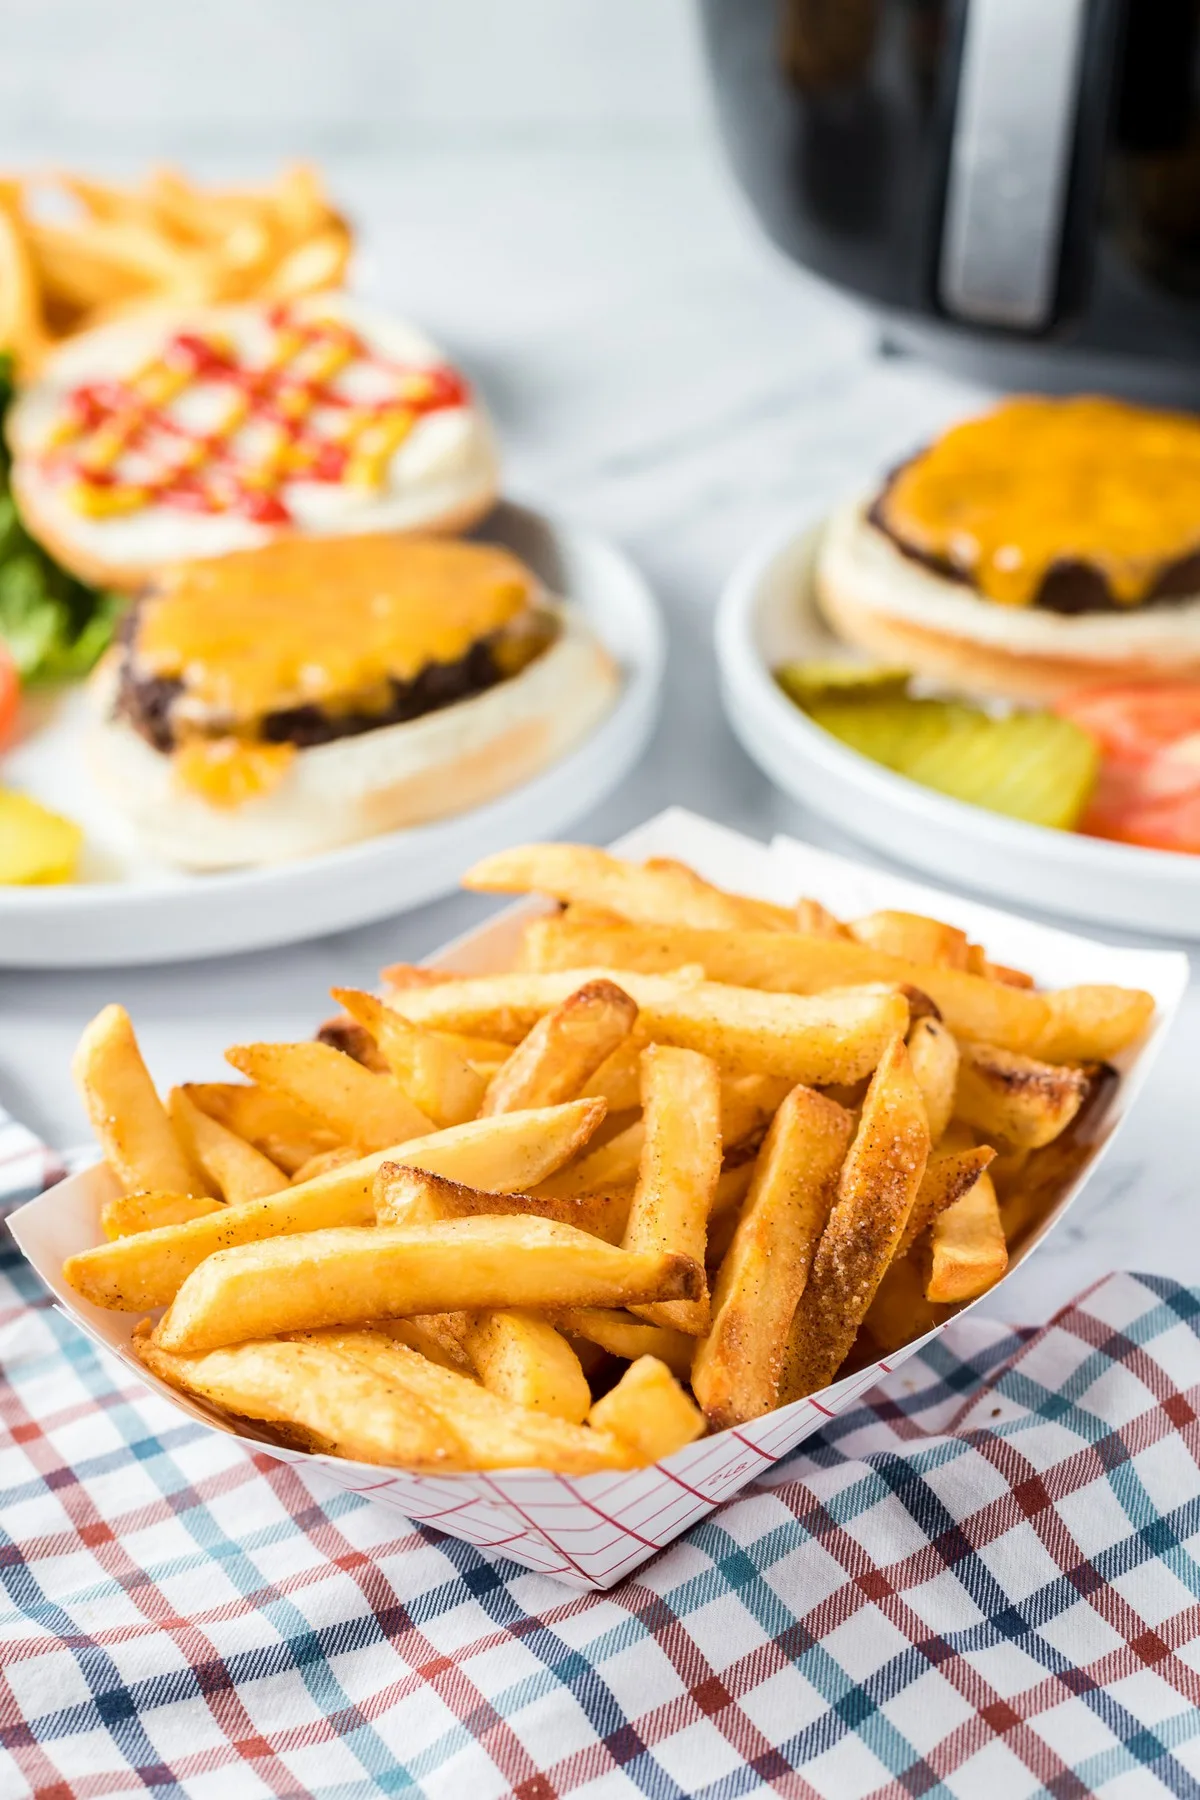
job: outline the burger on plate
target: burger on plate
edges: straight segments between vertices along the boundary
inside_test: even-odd
[[[373,533],[309,538],[283,535],[259,547],[168,567],[152,579],[123,621],[121,637],[93,676],[100,708],[94,772],[152,850],[172,862],[198,869],[255,864],[313,854],[372,835],[467,810],[523,782],[588,734],[614,703],[618,678],[610,658],[572,609],[548,594],[532,571],[506,550],[479,542]]]
[[[1020,700],[1051,700],[1098,683],[1190,680],[1200,676],[1200,419],[1084,396],[1061,399],[1022,396],[954,427],[895,471],[877,492],[835,514],[821,537],[815,571],[817,602],[841,639],[875,657],[958,689]]]

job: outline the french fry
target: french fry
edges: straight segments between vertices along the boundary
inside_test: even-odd
[[[338,1168],[345,1167],[359,1160],[359,1152],[348,1146],[342,1145],[332,1149],[320,1152],[310,1158],[297,1170],[292,1178],[292,1184],[298,1186]]]
[[[994,1160],[995,1153],[990,1147],[981,1146],[930,1156],[918,1192],[895,1253],[896,1257],[906,1256],[922,1235],[944,1211],[966,1195]]]
[[[1045,994],[1048,1016],[1038,1037],[1028,1045],[1003,1046],[1022,1050],[1050,1062],[1106,1062],[1143,1037],[1155,1011],[1153,997],[1144,991],[1104,985],[1082,985]],[[994,1033],[977,1034],[992,1043],[1004,1043]]]
[[[1086,1096],[1090,1081],[1084,1069],[1043,1062],[978,1042],[962,1046],[954,1104],[955,1115],[990,1138],[996,1137],[1017,1148],[1036,1149],[1058,1137],[1077,1113]]]
[[[880,982],[912,983],[930,996],[955,1037],[987,1042],[1052,1061],[1107,1060],[1141,1036],[1154,1012],[1153,997],[1141,990],[1088,986],[1042,993],[957,970],[912,963],[856,942],[784,932],[703,931],[676,927],[574,927],[558,917],[535,920],[526,930],[525,958],[528,969],[548,973],[605,967],[644,1005],[636,985],[636,973],[655,974],[685,964],[700,964],[708,980],[770,991],[812,994],[857,983]]]
[[[316,1125],[307,1114],[282,1097],[250,1084],[232,1083],[184,1083],[183,1092],[203,1112],[252,1145],[291,1177],[315,1156],[339,1146],[338,1135],[326,1127]]]
[[[12,353],[19,371],[24,377],[32,374],[49,345],[49,336],[44,319],[38,278],[28,242],[27,223],[24,218],[17,183],[0,182],[0,346]]]
[[[613,1355],[628,1361],[635,1361],[644,1356],[652,1356],[662,1362],[681,1380],[688,1380],[697,1343],[695,1338],[671,1329],[650,1324],[621,1309],[571,1308],[555,1313],[552,1317],[558,1328],[570,1336],[582,1339]]]
[[[631,1196],[633,1186],[636,1182],[644,1143],[644,1127],[640,1117],[617,1135],[538,1184],[536,1190],[537,1196],[567,1200],[596,1193],[619,1194],[628,1187]]]
[[[464,1312],[413,1316],[409,1318],[374,1322],[371,1329],[413,1349],[440,1366],[474,1377],[474,1369],[463,1347],[472,1316]]]
[[[127,1193],[143,1191],[209,1195],[211,1184],[182,1147],[146,1070],[127,1011],[118,1005],[106,1006],[83,1031],[71,1068],[106,1161]]]
[[[940,1141],[953,1114],[960,1059],[958,1044],[945,1024],[928,1017],[915,1019],[908,1034],[907,1042],[912,1071],[924,1098],[931,1140],[935,1144]]]
[[[350,1057],[363,1067],[376,1073],[387,1074],[392,1072],[369,1030],[347,1013],[329,1019],[322,1023],[315,1034],[316,1041],[329,1046]]]
[[[541,1467],[568,1475],[632,1466],[637,1457],[626,1441],[610,1434],[514,1404],[487,1390],[474,1380],[444,1368],[377,1333],[333,1332],[313,1336],[344,1348],[379,1378],[393,1384],[414,1402],[434,1413],[465,1448],[461,1467],[477,1469]]]
[[[478,1314],[472,1319],[466,1334],[466,1351],[484,1387],[517,1405],[582,1424],[591,1408],[591,1393],[577,1354],[558,1330],[544,1318],[528,1311],[507,1309]]]
[[[592,969],[541,974],[511,974],[469,978],[396,993],[391,1003],[408,1018],[427,1027],[503,1035],[519,1021],[527,1029],[585,981],[615,978],[637,1003],[643,1028],[655,1042],[699,1051],[733,1072],[759,1072],[810,1085],[856,1080],[873,1069],[890,1037],[908,1025],[908,1004],[900,993],[888,990],[809,997],[657,975]],[[765,933],[763,939],[790,942],[787,934]],[[710,934],[725,942],[726,933]]]
[[[228,1414],[286,1428],[286,1441],[360,1462],[418,1469],[468,1467],[468,1447],[442,1414],[424,1406],[409,1386],[380,1379],[383,1370],[348,1353],[345,1341],[312,1339],[246,1343],[197,1355],[176,1355],[165,1350],[150,1336],[135,1336],[132,1348],[147,1368],[163,1382]]]
[[[470,1187],[400,1164],[385,1163],[380,1170],[375,1185],[377,1223],[384,1224],[427,1223],[437,1219],[494,1215],[538,1217],[573,1226],[614,1245],[622,1242],[633,1190],[610,1194],[595,1192],[569,1197],[514,1192],[502,1194]]]
[[[358,1024],[368,1032],[384,1063],[415,1105],[442,1129],[478,1116],[486,1086],[470,1062],[446,1038],[413,1025],[374,996],[358,990],[335,988],[332,994]],[[552,1100],[530,1104],[554,1104]]]
[[[831,1383],[848,1353],[902,1235],[922,1181],[930,1147],[924,1104],[901,1037],[896,1037],[877,1068],[863,1106],[861,1120],[840,1176],[837,1198],[813,1260],[813,1264],[792,1325],[780,1385],[781,1404],[818,1391]]]
[[[168,1094],[167,1112],[178,1139],[226,1201],[234,1203],[260,1198],[288,1186],[288,1176],[255,1148],[196,1107],[183,1089],[177,1087]]]
[[[883,910],[849,922],[847,928],[850,935],[860,943],[916,963],[962,970],[969,968],[969,943],[966,933],[941,921],[921,915],[902,911]]]
[[[629,1035],[638,1016],[635,1002],[610,980],[587,982],[542,1017],[489,1083],[479,1109],[483,1117],[533,1106],[553,1104],[577,1097],[591,1077]]]
[[[977,1297],[993,1285],[1006,1271],[1008,1256],[1005,1234],[992,1181],[985,1170],[962,1197],[933,1220],[931,1238],[931,1269],[925,1292],[929,1302],[962,1302]]]
[[[208,1196],[138,1192],[121,1196],[106,1203],[101,1212],[101,1227],[107,1239],[113,1240],[163,1226],[181,1223],[223,1210],[224,1202]]]
[[[723,891],[709,884],[685,864],[659,857],[639,866],[592,847],[544,843],[501,852],[475,865],[462,880],[466,887],[485,892],[543,893],[559,900],[604,909],[634,922],[691,924],[719,930],[742,927],[788,929],[792,922],[788,909]]]
[[[853,1132],[853,1118],[835,1103],[809,1089],[796,1086],[780,1105],[758,1158],[752,1183],[730,1248],[722,1263],[714,1292],[712,1327],[696,1352],[691,1384],[711,1428],[720,1429],[756,1418],[775,1407],[781,1370],[792,1321],[806,1283],[814,1251],[828,1218]]]
[[[650,1040],[636,1027],[605,1060],[585,1083],[580,1091],[583,1096],[604,1098],[610,1114],[640,1109],[640,1056]]]
[[[401,1146],[394,1146],[263,1199],[220,1208],[217,1213],[98,1246],[66,1259],[63,1276],[87,1301],[117,1310],[142,1312],[169,1303],[185,1279],[213,1252],[282,1235],[374,1223],[374,1181],[382,1165],[403,1151],[406,1161],[472,1187],[487,1179],[494,1189],[521,1189],[571,1156],[603,1116],[603,1102],[576,1101],[563,1107],[469,1123]]]
[[[889,1266],[876,1292],[863,1324],[863,1331],[875,1354],[886,1356],[943,1323],[953,1309],[933,1304],[926,1299],[924,1277],[916,1257],[898,1255]]]
[[[311,1042],[292,1044],[257,1043],[233,1047],[226,1052],[226,1061],[261,1087],[281,1093],[319,1122],[331,1126],[347,1142],[364,1154],[434,1131],[433,1122],[412,1103],[393,1079],[367,1070],[326,1044]]]
[[[636,1187],[623,1240],[626,1250],[672,1252],[685,1257],[703,1271],[709,1214],[721,1168],[720,1075],[711,1059],[689,1050],[653,1045],[642,1054],[642,1082],[644,1142]],[[664,1297],[659,1303],[633,1309],[652,1323],[700,1337],[708,1328],[710,1303],[704,1273],[698,1292],[686,1298]]]
[[[721,1079],[721,1132],[723,1149],[727,1152],[740,1144],[769,1122],[791,1089],[785,1078],[761,1074],[723,1075]]]
[[[704,1272],[686,1257],[668,1252],[620,1250],[567,1226],[535,1218],[475,1217],[422,1225],[318,1230],[241,1244],[208,1257],[187,1277],[157,1328],[157,1341],[166,1349],[190,1353],[227,1343],[296,1331],[446,1310],[575,1305],[624,1305],[631,1301],[694,1297],[700,1292]]]
[[[845,938],[849,936],[848,930],[822,903],[811,897],[805,897],[797,901],[792,922],[789,928],[801,933],[829,938]]]
[[[705,1419],[665,1364],[653,1356],[642,1356],[627,1369],[616,1386],[593,1405],[588,1418],[591,1427],[627,1446],[637,1464],[657,1462],[704,1435]]]

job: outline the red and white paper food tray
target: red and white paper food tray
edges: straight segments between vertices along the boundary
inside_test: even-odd
[[[330,1481],[456,1537],[581,1588],[608,1588],[741,1489],[857,1398],[918,1346],[916,1341],[884,1362],[864,1368],[820,1393],[747,1425],[709,1436],[646,1470],[569,1478],[537,1471],[425,1476],[292,1451],[243,1435],[247,1447],[285,1460],[319,1466]],[[667,855],[685,859],[718,884],[786,903],[803,892],[850,916],[886,906],[933,913],[965,928],[1003,962],[1030,970],[1041,985],[1060,986],[1086,980],[1147,988],[1157,1000],[1156,1023],[1144,1043],[1121,1059],[1122,1081],[1108,1112],[1106,1152],[1150,1072],[1187,982],[1187,958],[1180,953],[1116,948],[1026,921],[781,838],[768,847],[682,810],[673,808],[637,829],[615,847],[631,856]],[[97,1165],[54,1188],[13,1215],[10,1226],[23,1251],[76,1324],[176,1407],[225,1432],[231,1428],[202,1405],[182,1398],[149,1375],[128,1351],[136,1316],[101,1311],[82,1301],[62,1283],[64,1257],[100,1241],[98,1210],[116,1190],[104,1165]],[[430,963],[465,973],[502,968],[510,963],[520,925],[539,904],[523,903],[436,954]],[[1028,1255],[1074,1199],[1086,1175],[1064,1194],[1050,1220],[1013,1261]]]

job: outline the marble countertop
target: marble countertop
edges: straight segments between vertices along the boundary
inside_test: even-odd
[[[641,768],[603,808],[579,822],[578,835],[601,843],[674,801],[764,838],[779,829],[854,853],[854,848],[774,790],[736,745],[720,711],[709,638],[716,597],[734,561],[785,512],[838,494],[979,397],[977,391],[916,362],[879,355],[876,329],[842,302],[783,265],[756,235],[703,138],[633,131],[575,135],[557,149],[512,135],[501,145],[446,144],[325,157],[331,183],[361,227],[360,291],[420,319],[474,375],[494,411],[506,448],[509,492],[618,539],[651,578],[668,619],[671,645],[663,722]],[[105,1001],[120,997],[132,1014],[159,1081],[220,1076],[222,1048],[239,1038],[305,1036],[329,1009],[329,984],[369,984],[383,961],[417,958],[485,913],[484,901],[462,895],[378,925],[284,950],[187,966],[69,974],[0,974],[0,1102],[59,1145],[87,1135],[67,1065],[81,1026]],[[1038,1322],[1085,1284],[1120,1266],[1200,1279],[1200,1248],[1191,1181],[1200,1153],[1192,1058],[1200,1051],[1200,1004],[1192,993],[1162,1063],[1126,1134],[1065,1223],[987,1306],[1010,1318]],[[200,168],[226,175],[219,159],[199,157]]]

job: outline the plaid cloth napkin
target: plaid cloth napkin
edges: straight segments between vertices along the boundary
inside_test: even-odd
[[[0,1265],[0,1794],[75,1797],[143,1794],[364,1800],[372,1795],[723,1799],[761,1792],[822,1800],[1200,1795],[1200,1294],[1157,1276],[1112,1275],[1035,1332],[968,1317],[793,1456],[616,1590],[582,1595],[428,1529],[396,1533],[395,1515],[173,1414],[63,1320],[11,1246]],[[12,1124],[0,1130],[0,1166],[33,1188],[57,1172],[42,1150]]]

